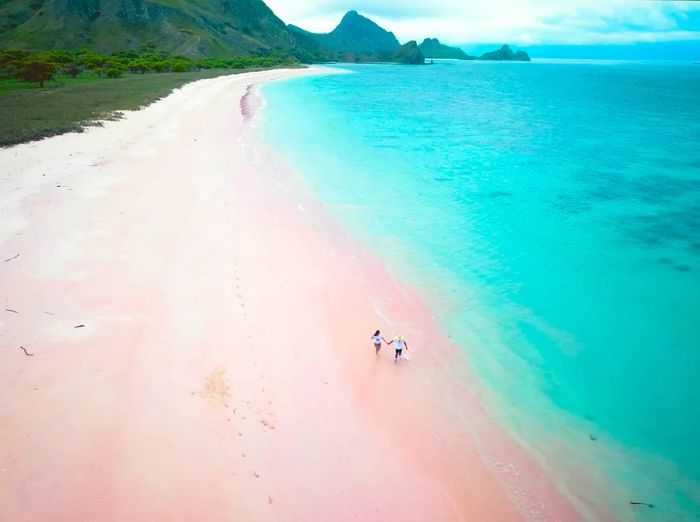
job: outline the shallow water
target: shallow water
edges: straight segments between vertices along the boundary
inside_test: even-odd
[[[700,224],[700,67],[688,64],[618,63],[484,63],[444,61],[428,67],[358,65],[347,67],[353,74],[313,76],[266,84],[265,132],[327,206],[332,215],[386,261],[392,270],[424,291],[444,327],[468,352],[471,363],[496,398],[492,406],[513,434],[545,464],[580,503],[607,504],[619,518],[700,519]],[[586,467],[603,474],[613,487],[596,492],[577,491],[575,476]],[[570,458],[562,459],[539,441],[560,440]],[[628,499],[654,502],[655,509],[630,507]]]

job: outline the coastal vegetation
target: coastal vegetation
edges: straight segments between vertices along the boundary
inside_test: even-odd
[[[530,61],[529,55],[524,51],[518,50],[520,51],[515,52],[507,45],[503,45],[500,49],[482,54],[479,58],[480,60],[499,61]]]
[[[299,66],[296,59],[283,56],[244,56],[226,59],[211,58],[191,60],[186,57],[148,51],[138,53],[130,51],[109,55],[102,55],[89,50],[83,50],[73,53],[63,50],[32,52],[13,49],[0,51],[0,110],[3,116],[0,122],[0,147],[71,131],[79,131],[100,121],[119,117],[119,111],[134,110],[147,105],[191,81],[238,72],[284,66]]]
[[[0,50],[0,80],[5,81],[5,91],[13,85],[6,82],[13,79],[36,83],[41,87],[47,82],[58,76],[75,78],[84,73],[91,73],[91,77],[103,77],[118,78],[127,73],[137,74],[171,72],[183,72],[213,69],[246,69],[296,65],[300,62],[294,57],[286,55],[274,55],[260,56],[251,54],[226,58],[207,58],[191,59],[183,55],[173,55],[146,47],[139,51],[129,50],[117,52],[110,55],[98,53],[87,48],[74,52],[58,49],[47,51],[29,51],[21,49],[8,49]]]

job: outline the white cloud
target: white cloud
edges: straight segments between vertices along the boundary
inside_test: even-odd
[[[578,0],[560,1],[514,0],[469,1],[459,0],[439,0],[416,2],[401,0],[333,0],[323,2],[316,0],[267,0],[268,5],[285,21],[315,32],[327,32],[333,29],[347,10],[355,9],[395,33],[400,41],[435,36],[448,43],[505,42],[516,44],[555,43],[618,43],[688,39],[700,39],[700,27],[680,27],[679,23],[694,11],[697,16],[700,12],[700,2],[681,2],[626,0]]]

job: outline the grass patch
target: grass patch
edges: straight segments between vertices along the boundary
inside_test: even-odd
[[[94,125],[100,121],[119,117],[118,111],[140,109],[167,95],[173,90],[193,81],[247,71],[243,70],[222,70],[218,69],[193,72],[167,73],[129,74],[121,78],[98,78],[88,74],[77,78],[58,78],[57,84],[42,88],[31,88],[16,80],[0,80],[0,146],[7,146],[73,131],[81,132],[86,126]]]
[[[89,71],[81,72],[77,77],[73,78],[66,76],[57,76],[53,79],[46,82],[44,89],[49,89],[94,82],[107,81],[113,80],[105,77],[100,77]],[[37,83],[29,82],[20,79],[8,78],[0,79],[0,96],[6,95],[15,91],[30,89],[39,90]],[[0,107],[2,106],[0,101]]]

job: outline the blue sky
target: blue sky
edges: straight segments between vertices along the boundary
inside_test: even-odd
[[[531,0],[418,0],[267,0],[267,4],[285,21],[313,31],[324,32],[332,30],[346,11],[354,9],[378,22],[382,26],[394,32],[401,42],[433,36],[451,44],[467,44],[481,42],[505,42],[522,46],[549,44],[583,45],[598,44],[615,45],[641,42],[700,41],[700,1],[681,2],[645,0],[571,0],[553,1]]]

